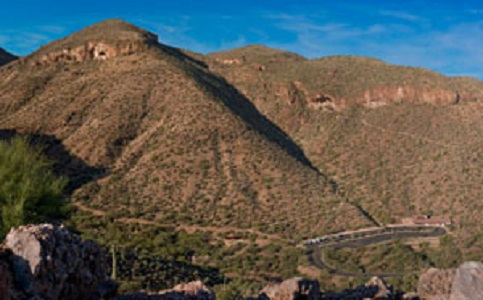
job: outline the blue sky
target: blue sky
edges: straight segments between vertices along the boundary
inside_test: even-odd
[[[202,53],[224,50],[249,44],[261,44],[298,53],[310,58],[332,55],[359,55],[376,57],[391,63],[428,68],[449,75],[466,75],[483,79],[483,0],[437,1],[412,0],[398,1],[381,0],[361,1],[351,0],[343,1],[273,0],[243,1],[191,0],[149,1],[145,0],[125,1],[106,0],[100,1],[0,0],[0,46],[16,54],[26,55],[44,44],[67,35],[84,27],[108,18],[121,18],[159,34],[160,42]]]

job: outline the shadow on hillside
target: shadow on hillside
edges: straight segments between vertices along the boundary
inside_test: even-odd
[[[115,254],[117,266],[116,273],[118,280],[127,282],[133,280],[133,276],[137,276],[137,280],[142,284],[142,289],[150,291],[157,291],[171,288],[180,283],[180,279],[184,282],[188,282],[198,280],[203,280],[204,284],[213,285],[221,284],[225,281],[229,281],[229,278],[225,278],[219,268],[208,266],[202,266],[193,264],[187,261],[181,261],[174,259],[169,259],[157,254],[145,253],[142,250],[130,248],[125,248]],[[112,273],[113,259],[112,253],[110,247],[105,247],[105,255],[107,259],[107,274]]]
[[[68,179],[68,183],[65,192],[68,195],[81,186],[89,182],[105,176],[108,173],[106,169],[89,166],[86,162],[68,152],[62,144],[62,142],[53,136],[36,134],[20,134],[15,130],[4,130],[0,130],[0,141],[7,141],[17,136],[27,136],[30,140],[32,145],[41,146],[45,153],[53,162],[53,169],[55,174],[66,177]]]
[[[317,170],[311,163],[302,150],[286,133],[261,113],[257,109],[254,104],[233,86],[223,78],[207,72],[207,64],[189,56],[178,49],[165,45],[159,45],[161,51],[182,61],[193,63],[199,67],[189,67],[181,65],[185,72],[197,81],[200,86],[206,89],[206,91],[221,101],[236,114],[240,117],[247,123],[251,125],[253,129],[257,131],[269,140],[276,143],[290,155],[312,169]]]

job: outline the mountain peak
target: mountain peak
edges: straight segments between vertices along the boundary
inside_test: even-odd
[[[125,21],[120,19],[110,19],[87,27],[64,38],[41,47],[38,51],[34,52],[28,59],[31,66],[48,65],[59,62],[74,62],[90,60],[104,60],[118,56],[128,55],[144,51],[154,46],[158,45],[158,38],[156,34],[147,31]]]
[[[148,42],[157,42],[157,37],[156,35],[136,26],[121,19],[109,19],[89,26],[67,37],[66,40],[82,40],[80,41],[93,40],[116,41],[129,40],[140,40]]]
[[[266,64],[264,63],[287,61],[300,61],[307,60],[302,56],[294,53],[272,48],[262,45],[256,44],[252,44],[237,48],[226,51],[217,52],[209,54],[208,56],[215,59],[220,61],[229,60],[234,60],[242,62],[257,63]]]

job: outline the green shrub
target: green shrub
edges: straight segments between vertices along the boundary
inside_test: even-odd
[[[63,191],[66,184],[66,180],[53,174],[51,169],[52,163],[43,153],[42,148],[31,146],[29,138],[16,137],[9,141],[0,141],[0,211],[1,209],[0,235],[1,239],[13,227],[28,223],[33,223],[44,222],[51,218],[60,217],[62,213],[63,199]]]

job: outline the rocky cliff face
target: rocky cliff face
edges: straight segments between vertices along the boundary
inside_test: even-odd
[[[154,46],[158,45],[158,36],[150,32],[141,29],[118,19],[112,19],[90,26],[63,39],[54,42],[43,47],[38,51],[22,60],[31,66],[45,66],[58,63],[72,63],[86,61],[97,60],[101,61],[116,57],[129,55],[146,51]]]
[[[89,41],[85,44],[74,48],[66,47],[63,49],[45,54],[40,57],[29,62],[29,66],[45,66],[61,62],[66,63],[71,63],[94,60],[102,61],[119,56],[131,55],[131,54],[143,52],[150,48],[150,44],[148,44],[143,41],[120,41],[116,43],[109,43],[101,40],[99,41]],[[153,41],[158,39],[157,37],[153,37]]]
[[[386,105],[391,103],[405,101],[417,103],[429,103],[442,105],[447,104],[453,104],[459,100],[459,95],[453,91],[440,89],[419,89],[409,86],[388,86],[386,87],[380,87],[369,89],[364,92],[363,96],[356,101],[361,103],[368,108],[373,108]],[[353,102],[352,100],[347,102]]]

